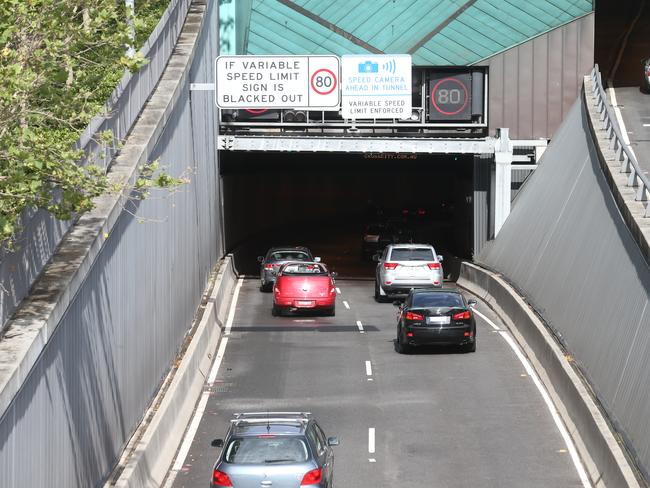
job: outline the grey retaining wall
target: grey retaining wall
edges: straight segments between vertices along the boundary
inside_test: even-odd
[[[145,107],[108,176],[114,181],[135,179],[139,165],[158,157],[173,175],[190,169],[191,182],[171,196],[162,190],[143,202],[130,201],[122,196],[108,195],[97,200],[97,208],[79,219],[8,326],[0,344],[0,486],[9,488],[30,486],[85,487],[100,486],[110,472],[169,369],[194,318],[210,273],[222,254],[217,152],[212,137],[207,137],[215,124],[215,106],[189,92],[190,82],[205,82],[217,50],[217,1],[193,1],[173,55],[153,95]]]
[[[545,153],[539,167],[531,176],[498,237],[487,244],[476,258],[477,262],[501,273],[521,292],[542,317],[573,358],[584,375],[645,476],[650,468],[650,390],[650,312],[649,307],[650,269],[617,206],[602,170],[584,102],[578,99]]]

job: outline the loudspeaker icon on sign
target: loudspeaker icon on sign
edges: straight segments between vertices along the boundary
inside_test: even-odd
[[[391,73],[392,74],[394,74],[396,70],[396,64],[394,59],[389,62],[387,62],[382,65],[382,69]]]

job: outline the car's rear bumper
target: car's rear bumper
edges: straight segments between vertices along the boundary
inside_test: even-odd
[[[382,288],[386,294],[404,296],[408,294],[411,289],[441,288],[444,284],[442,277],[437,285],[431,281],[421,281],[405,282],[407,281],[393,282],[389,285],[385,284],[381,284]]]
[[[263,270],[261,273],[261,280],[263,284],[274,284],[276,280],[276,275],[275,271],[267,270]]]
[[[274,298],[274,306],[282,308],[299,310],[302,309],[332,309],[335,305],[336,297],[328,298],[312,298],[300,297],[298,298],[293,297],[289,298]]]
[[[443,345],[451,345],[455,344],[460,345],[473,342],[475,338],[475,332],[471,326],[464,326],[444,327],[431,326],[427,327],[406,327],[407,338],[408,345],[432,345],[436,344]],[[413,335],[411,337],[407,336],[409,332]]]

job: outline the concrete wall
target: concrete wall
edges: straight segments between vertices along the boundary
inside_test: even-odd
[[[582,85],[582,77],[590,72],[594,63],[594,22],[596,16],[592,13],[478,63],[489,67],[489,125],[491,135],[500,127],[509,127],[510,137],[514,139],[551,138],[572,107]]]
[[[531,175],[498,237],[487,244],[476,261],[503,274],[541,315],[585,376],[643,472],[647,475],[650,467],[650,396],[647,392],[650,381],[650,308],[650,268],[623,219],[602,171],[585,107],[581,101],[576,101],[542,159],[539,168]]]
[[[94,237],[93,255],[76,274],[77,292],[53,290],[58,304],[66,299],[65,311],[56,323],[28,321],[48,308],[34,308],[18,322],[9,325],[0,347],[14,341],[14,351],[20,351],[31,327],[42,327],[29,349],[34,365],[20,366],[2,386],[0,408],[0,486],[16,488],[29,486],[84,487],[99,486],[110,472],[173,361],[192,322],[213,267],[222,254],[217,152],[214,146],[215,109],[208,93],[190,93],[189,83],[211,81],[211,66],[217,51],[217,1],[194,1],[177,48],[157,89],[127,141],[114,171],[123,171],[126,164],[141,164],[128,158],[150,144],[149,160],[158,158],[171,174],[187,173],[192,181],[170,196],[166,191],[155,191],[148,200],[118,202],[115,220],[105,225],[91,213],[80,221]],[[67,239],[59,252],[74,252],[74,243]],[[18,389],[7,405],[3,402],[10,386]],[[0,374],[11,367],[5,354]],[[16,353],[15,362],[23,359]],[[192,63],[189,70],[183,63]]]

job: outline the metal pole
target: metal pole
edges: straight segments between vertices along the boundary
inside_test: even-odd
[[[127,48],[127,52],[126,53],[127,57],[131,58],[135,56],[135,27],[133,18],[135,10],[135,0],[125,0],[125,3],[127,15],[127,22],[129,35],[129,39],[130,43]]]

